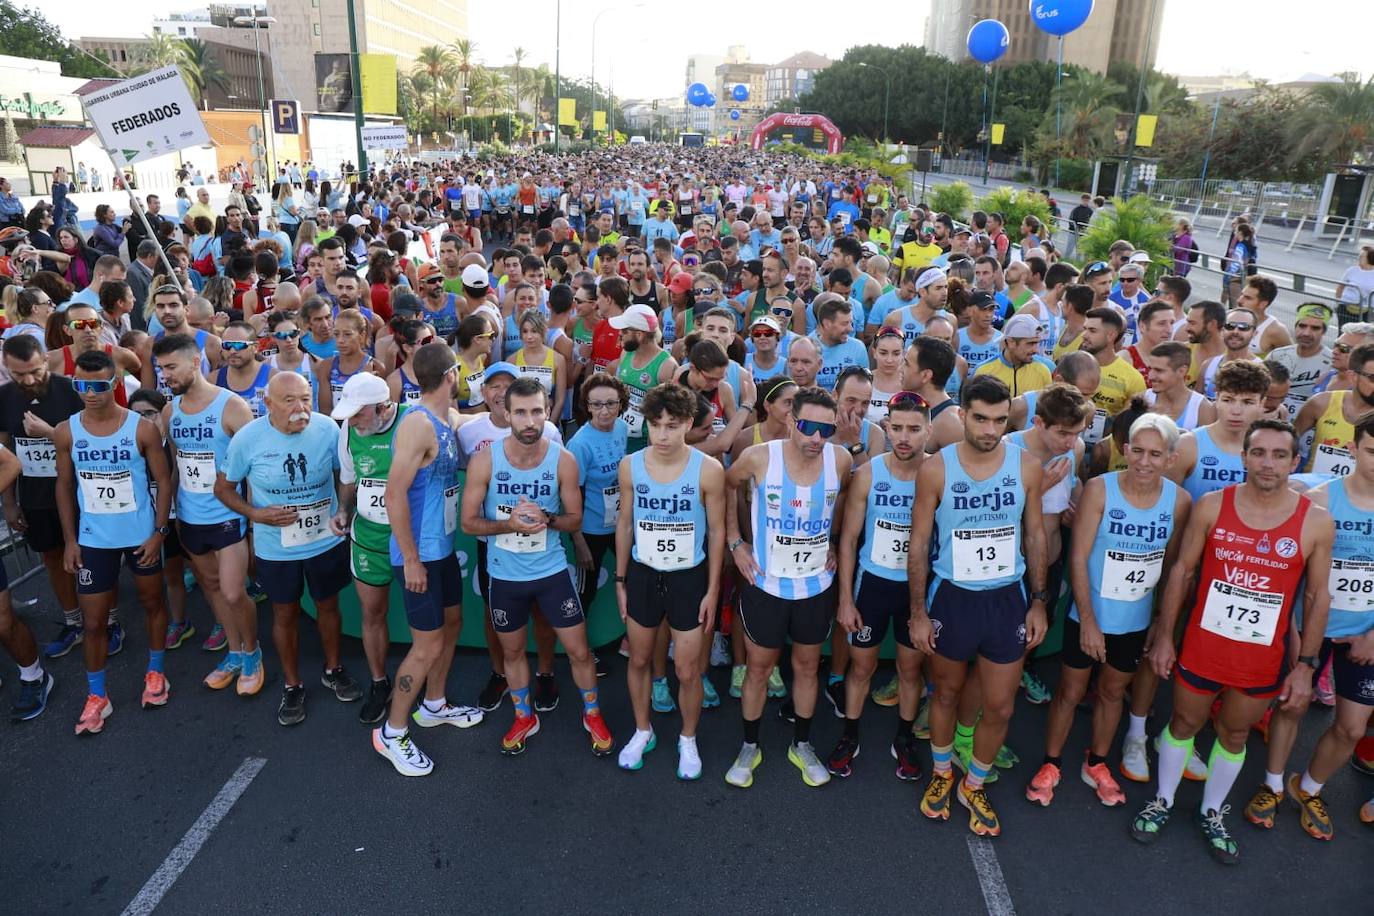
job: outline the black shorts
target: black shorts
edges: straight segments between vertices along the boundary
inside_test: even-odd
[[[160,575],[163,569],[161,558],[148,566],[140,566],[134,555],[135,547],[115,548],[97,548],[82,545],[81,550],[81,565],[76,575],[78,594],[93,595],[114,591],[117,587],[121,560],[127,560],[127,565],[135,575],[143,576]]]
[[[1327,645],[1333,645],[1332,676],[1336,695],[1342,698],[1361,705],[1374,706],[1374,665],[1363,665],[1350,658],[1351,645],[1345,644],[1333,644],[1328,640]]]
[[[530,581],[513,581],[487,576],[490,614],[494,629],[499,633],[517,632],[528,624],[532,611],[536,605],[548,623],[555,628],[566,628],[585,623],[584,612],[571,574],[566,569],[546,577]]]
[[[848,641],[854,648],[877,649],[884,640],[890,623],[894,626],[894,636],[899,645],[915,650],[910,639],[910,594],[908,581],[890,579],[859,570],[856,584],[855,602],[862,621],[862,628],[856,633],[849,634]]]
[[[483,540],[478,540],[476,552],[476,590],[482,599],[490,606],[489,576],[484,572],[487,568],[487,542]]]
[[[405,578],[404,567],[398,564],[392,567],[395,580],[402,583],[402,597],[408,624],[411,628],[421,631],[433,631],[441,628],[445,620],[445,608],[462,605],[462,571],[456,554],[452,553],[441,559],[422,563],[427,573],[427,589],[422,593],[413,592],[404,586]]]
[[[1280,693],[1286,676],[1282,668],[1278,673],[1276,679],[1272,684],[1256,687],[1237,687],[1207,678],[1188,670],[1180,662],[1175,666],[1179,684],[1196,693],[1203,694],[1219,694],[1229,688],[1250,697],[1260,699],[1272,699]]]
[[[996,664],[1009,664],[1021,659],[1025,651],[1027,602],[1022,583],[1018,581],[998,588],[980,591],[964,589],[947,580],[940,580],[929,602],[928,614],[933,622],[936,654],[951,660],[969,662],[979,655]]]
[[[66,544],[59,516],[56,509],[31,509],[25,508],[23,512],[27,527],[24,537],[26,542],[33,551],[42,554],[61,548]]]
[[[688,631],[700,629],[700,606],[708,585],[708,571],[706,562],[692,568],[667,572],[660,572],[631,559],[627,572],[626,591],[628,617],[644,628],[655,629],[666,618],[672,630]]]
[[[799,599],[784,599],[771,595],[751,583],[745,584],[742,588],[739,605],[739,619],[749,640],[764,649],[781,649],[788,638],[796,645],[820,645],[827,640],[834,617],[837,601],[837,587],[833,582],[824,592],[814,597]]]
[[[0,592],[8,591],[9,586],[8,575],[3,563],[4,562],[0,562]]]
[[[1124,634],[1104,634],[1106,653],[1106,664],[1116,670],[1127,674],[1136,672],[1142,655],[1148,628]],[[1076,669],[1090,669],[1096,662],[1081,650],[1081,623],[1072,617],[1066,617],[1063,630],[1061,660],[1065,666]]]
[[[349,541],[343,540],[323,553],[304,560],[274,560],[257,557],[258,580],[271,603],[287,605],[299,602],[306,586],[313,601],[328,600],[338,595],[351,581]]]
[[[162,551],[164,563],[176,559],[186,560],[187,555],[176,525],[171,525],[169,532],[164,538]]]
[[[199,556],[228,547],[245,539],[246,527],[241,517],[212,524],[192,524],[179,520],[177,527],[180,533],[180,544],[188,554]]]

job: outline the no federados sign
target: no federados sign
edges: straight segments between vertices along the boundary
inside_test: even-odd
[[[105,147],[118,165],[126,165],[194,146],[210,145],[210,140],[186,85],[177,67],[171,66],[140,75],[86,95],[82,99],[88,117]]]

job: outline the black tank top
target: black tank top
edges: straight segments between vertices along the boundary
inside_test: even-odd
[[[656,313],[660,310],[660,304],[657,295],[657,282],[650,281],[649,290],[646,294],[635,294],[631,291],[630,300],[631,304],[643,304],[652,307]]]

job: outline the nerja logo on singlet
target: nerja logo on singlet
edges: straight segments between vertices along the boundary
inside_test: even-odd
[[[547,471],[542,474],[540,480],[512,482],[510,471],[499,471],[494,475],[495,483],[494,487],[496,495],[516,498],[525,497],[532,501],[553,496],[556,472]]]

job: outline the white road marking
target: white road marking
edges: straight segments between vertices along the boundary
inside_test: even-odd
[[[966,840],[983,895],[989,916],[1015,916],[1015,910],[992,842],[988,839],[968,836]]]
[[[144,916],[151,913],[189,865],[213,832],[266,763],[265,758],[250,757],[245,759],[134,898],[124,910],[121,916]]]

